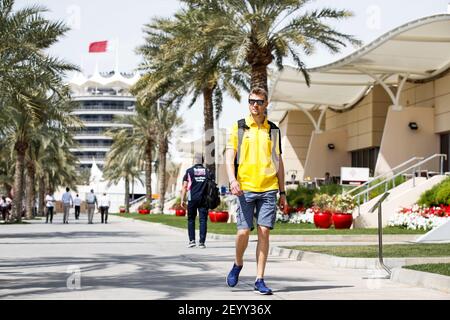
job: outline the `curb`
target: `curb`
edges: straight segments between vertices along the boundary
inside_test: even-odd
[[[270,242],[291,242],[295,241],[304,242],[374,242],[374,244],[378,243],[378,235],[270,235]],[[387,243],[392,242],[412,242],[422,235],[414,234],[409,234],[405,235],[383,235],[383,242]],[[210,233],[208,231],[207,235],[207,239],[214,240],[219,240],[234,241],[236,237],[236,234],[230,235]],[[167,225],[161,223],[157,223],[170,229],[184,233],[188,231],[187,230],[180,228]],[[257,235],[250,235],[250,241],[257,241]],[[146,223],[156,223],[136,219],[129,219]],[[128,219],[130,218],[120,217],[123,218]]]
[[[284,257],[293,260],[309,262],[315,264],[326,265],[330,267],[354,269],[374,269],[381,268],[378,258],[355,258],[339,257],[330,255],[283,248],[277,247],[272,247],[269,252],[270,255]],[[403,266],[410,265],[430,263],[450,263],[450,257],[436,257],[426,258],[422,257],[418,258],[413,257],[411,258],[384,258],[384,263],[390,268],[399,268]]]
[[[411,270],[400,268],[396,268],[392,270],[391,279],[393,281],[417,287],[421,287],[431,289],[442,291],[450,294],[450,276],[446,276],[442,275],[419,271]]]

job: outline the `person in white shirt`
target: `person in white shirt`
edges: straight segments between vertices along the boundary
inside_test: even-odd
[[[0,199],[0,212],[2,216],[4,221],[7,222],[9,218],[9,212],[11,208],[11,199],[5,196],[2,196]]]
[[[73,200],[73,202],[75,209],[75,219],[78,220],[79,220],[80,211],[81,207],[81,199],[77,193],[76,196]]]
[[[69,216],[70,208],[73,207],[73,200],[72,196],[70,192],[69,193],[70,189],[67,186],[66,191],[62,196],[62,200],[64,212],[64,216],[63,221],[64,224],[68,224],[68,220]]]
[[[49,215],[50,217],[50,223],[52,223],[54,210],[54,206],[55,198],[49,192],[46,197],[45,199],[46,203],[46,223],[48,223],[49,219]]]
[[[110,201],[105,191],[102,196],[101,196],[99,205],[101,214],[101,223],[103,223],[107,224],[108,215],[108,211],[110,206]]]

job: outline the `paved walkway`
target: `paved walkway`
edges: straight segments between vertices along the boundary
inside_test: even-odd
[[[252,286],[255,275],[255,241],[251,242],[246,254],[246,262],[239,285],[232,289],[225,287],[225,276],[232,265],[234,253],[234,240],[208,240],[206,249],[185,249],[187,237],[184,232],[156,224],[111,216],[109,224],[86,225],[86,218],[83,214],[81,220],[75,222],[72,215],[69,225],[61,224],[62,215],[57,214],[52,225],[38,221],[25,225],[0,225],[0,299],[173,299],[202,300],[219,299],[224,300],[283,299],[431,299],[450,299],[450,295],[439,291],[409,286],[386,280],[362,279],[372,274],[366,270],[334,269],[305,262],[292,261],[282,257],[270,256],[266,274],[266,282],[276,293],[272,296],[260,296],[253,293]],[[274,241],[273,245],[283,245]]]

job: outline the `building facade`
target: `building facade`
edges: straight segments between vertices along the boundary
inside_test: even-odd
[[[128,126],[113,120],[115,116],[125,116],[134,114],[136,100],[129,91],[130,87],[137,82],[139,78],[139,74],[130,74],[120,73],[117,69],[109,73],[99,73],[97,68],[92,76],[86,77],[80,73],[76,74],[69,83],[72,93],[72,100],[78,104],[73,113],[83,121],[84,128],[75,132],[74,137],[77,144],[71,151],[78,157],[80,165],[80,169],[86,169],[91,168],[94,161],[101,169],[104,165],[107,152],[110,150],[113,140],[105,134],[109,129]]]

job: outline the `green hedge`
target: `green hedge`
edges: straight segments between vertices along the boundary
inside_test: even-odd
[[[450,178],[448,178],[443,181],[429,190],[428,190],[422,194],[418,202],[419,205],[428,207],[444,205],[450,205]]]

